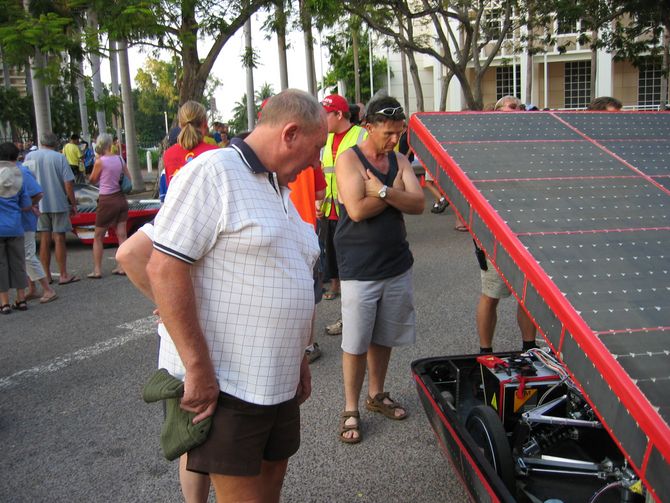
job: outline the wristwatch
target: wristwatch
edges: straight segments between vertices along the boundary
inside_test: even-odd
[[[387,189],[388,189],[387,185],[383,185],[381,189],[378,192],[378,194],[381,199],[385,199],[387,196]]]

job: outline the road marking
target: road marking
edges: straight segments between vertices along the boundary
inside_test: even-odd
[[[119,325],[115,327],[129,332],[126,334],[103,341],[96,344],[56,358],[47,363],[19,371],[9,376],[0,379],[0,390],[9,389],[28,379],[35,378],[61,370],[77,362],[89,359],[138,339],[156,333],[156,316],[151,316]]]

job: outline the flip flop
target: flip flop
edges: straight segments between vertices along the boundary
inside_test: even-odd
[[[112,274],[122,276],[126,276],[126,273],[122,271],[117,270],[113,270],[112,273]]]
[[[459,225],[455,227],[454,226],[454,230],[461,232],[468,232],[468,227],[464,225]]]
[[[59,280],[58,285],[61,286],[73,283],[79,282],[80,280],[81,279],[74,275],[69,277],[69,279],[65,281],[60,281]]]
[[[86,277],[90,279],[101,279],[102,277],[102,275],[100,274],[92,273],[88,273]]]
[[[54,294],[48,297],[44,296],[40,298],[40,303],[45,304],[57,299],[59,297],[58,296],[55,292]]]

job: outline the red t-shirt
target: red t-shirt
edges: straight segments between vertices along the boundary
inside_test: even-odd
[[[323,190],[327,188],[327,183],[321,166],[313,168],[315,179],[314,178],[315,193]]]
[[[350,128],[340,133],[335,133],[333,137],[332,150],[332,157],[335,162],[337,156],[337,152],[343,138],[348,133],[351,128]],[[338,216],[335,208],[335,204],[338,204],[336,200],[332,206],[331,204],[330,214],[325,216],[330,220],[338,220]]]
[[[166,181],[169,187],[172,177],[184,166],[189,162],[202,153],[211,150],[219,148],[220,147],[202,142],[191,150],[185,149],[178,144],[173,145],[164,152],[163,161],[166,177]]]

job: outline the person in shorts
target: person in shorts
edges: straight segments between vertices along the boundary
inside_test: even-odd
[[[405,113],[395,98],[382,97],[368,104],[366,119],[367,139],[339,155],[335,165],[340,201],[340,219],[334,238],[341,281],[343,370],[345,399],[345,410],[341,415],[338,437],[344,443],[358,443],[361,439],[359,400],[367,365],[368,381],[366,408],[394,420],[406,419],[406,409],[390,398],[384,387],[387,369],[393,347],[415,342],[415,313],[413,303],[412,274],[413,257],[407,241],[403,214],[422,214],[425,202],[423,191],[407,158],[393,150],[405,128]]]
[[[128,203],[126,197],[121,190],[119,181],[122,174],[130,178],[130,174],[126,165],[121,156],[111,154],[113,137],[106,133],[101,133],[96,140],[96,152],[98,156],[89,179],[90,183],[99,184],[99,196],[94,231],[93,250],[94,267],[92,272],[86,276],[90,279],[102,279],[103,239],[108,229],[114,228],[120,246],[127,238]],[[112,274],[126,275],[120,264],[112,270]]]
[[[154,221],[154,249],[147,268],[151,291],[166,330],[161,335],[159,366],[185,381],[181,408],[195,413],[194,423],[213,415],[212,425],[207,440],[187,453],[187,470],[209,474],[218,502],[247,501],[278,501],[289,458],[298,450],[300,439],[299,405],[311,394],[311,378],[305,349],[310,342],[314,300],[313,267],[320,253],[313,227],[305,225],[289,198],[287,185],[309,166],[317,165],[327,134],[325,111],[312,95],[290,88],[270,98],[257,125],[245,140],[233,139],[229,148],[202,153],[172,180],[167,200]]]
[[[44,132],[40,138],[40,148],[27,154],[23,164],[31,170],[43,191],[43,197],[39,203],[40,214],[37,226],[40,242],[40,260],[50,284],[52,280],[50,267],[52,238],[55,245],[55,254],[60,274],[58,285],[65,285],[79,281],[78,277],[67,273],[67,255],[65,235],[72,230],[70,216],[77,214],[77,206],[73,187],[74,175],[65,157],[56,150],[59,144],[58,136],[51,132]]]
[[[500,299],[509,297],[511,293],[507,285],[501,277],[489,259],[483,255],[483,251],[477,248],[478,259],[480,263],[482,291],[476,313],[476,320],[481,353],[492,353],[492,343],[497,321],[497,309]],[[520,304],[517,305],[517,321],[522,337],[522,352],[535,347],[536,327]]]

